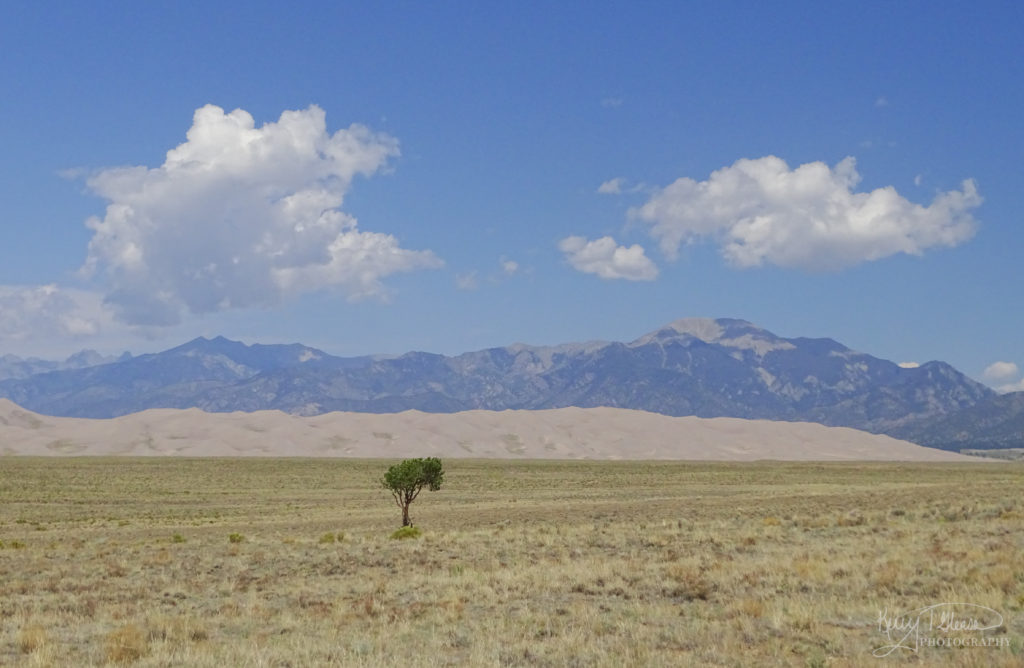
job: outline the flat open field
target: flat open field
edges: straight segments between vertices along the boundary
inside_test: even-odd
[[[400,510],[376,482],[391,462],[342,459],[4,458],[0,468],[0,665],[82,666],[126,662],[141,666],[687,666],[1024,665],[1024,464],[558,462],[448,460],[444,489],[425,493],[412,505],[412,519],[424,531],[420,540],[389,540],[400,521]],[[940,631],[941,611],[988,626],[1001,615],[1002,625],[994,630]],[[919,626],[887,635],[878,626],[880,615]],[[946,603],[982,605],[936,608],[932,617],[914,611]],[[874,649],[894,645],[887,657],[875,658]],[[936,637],[964,646],[930,646]]]

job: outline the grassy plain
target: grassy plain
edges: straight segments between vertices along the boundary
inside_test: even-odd
[[[400,511],[376,482],[390,462],[365,460],[30,458],[0,459],[0,665],[81,666],[126,663],[141,666],[717,666],[1024,665],[1024,465],[746,463],[742,464],[446,461],[447,479],[441,492],[424,492],[411,509],[423,537],[400,541],[387,538],[400,522]],[[969,602],[999,611],[1005,623],[996,631],[930,635],[995,639],[996,647],[934,647],[918,644],[877,659],[871,651],[888,643],[877,622],[883,610],[892,616],[941,602]]]

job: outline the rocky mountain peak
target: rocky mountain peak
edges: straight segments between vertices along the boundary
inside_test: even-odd
[[[674,321],[656,331],[645,335],[629,344],[634,347],[657,343],[662,344],[688,338],[696,339],[706,343],[752,352],[759,357],[775,350],[793,350],[795,345],[745,320],[735,319],[686,318]]]

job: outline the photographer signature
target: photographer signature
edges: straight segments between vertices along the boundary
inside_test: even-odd
[[[887,609],[880,612],[878,619],[879,631],[884,632],[890,644],[874,649],[873,655],[881,658],[901,649],[917,652],[922,636],[928,636],[930,632],[954,633],[959,632],[981,632],[999,628],[1003,623],[1003,616],[993,609],[980,605],[968,603],[938,603],[911,611],[901,615],[890,615]]]

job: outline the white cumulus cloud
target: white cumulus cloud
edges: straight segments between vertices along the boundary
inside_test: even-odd
[[[570,236],[561,240],[558,245],[572,267],[581,272],[594,274],[605,279],[652,280],[658,276],[658,268],[645,254],[644,248],[637,244],[629,247],[619,246],[612,237],[607,236],[591,241],[579,236]]]
[[[196,110],[186,141],[167,153],[165,162],[155,169],[142,166],[103,169],[86,180],[90,189],[108,201],[104,217],[91,217],[86,224],[93,232],[83,273],[108,283],[107,299],[121,320],[132,325],[161,326],[177,324],[183,312],[196,314],[256,306],[272,306],[288,296],[334,287],[352,299],[387,296],[382,280],[393,273],[440,267],[443,262],[429,250],[405,250],[392,235],[360,230],[355,219],[340,208],[355,176],[369,176],[387,167],[388,159],[399,154],[398,140],[356,124],[329,134],[323,110],[316,106],[282,113],[279,120],[257,127],[251,115],[240,108],[228,113],[213,104]]]
[[[905,362],[901,362],[897,365],[902,368],[907,369],[919,368],[920,364],[918,362],[909,361]]]
[[[520,267],[519,263],[513,260],[507,259],[502,259],[500,262],[502,269],[503,273],[510,276],[515,274],[519,271]]]
[[[103,303],[103,296],[99,293],[77,289],[62,288],[52,284],[39,286],[0,286],[0,341],[22,342],[48,338],[84,338],[96,335],[111,322],[111,314]]]
[[[973,236],[977,224],[969,211],[983,202],[972,179],[964,180],[962,189],[939,193],[928,207],[908,201],[890,186],[863,193],[853,191],[860,179],[853,157],[844,159],[832,168],[821,162],[808,163],[791,170],[783,160],[772,156],[755,159],[742,159],[711,174],[704,182],[684,177],[655,192],[644,205],[630,209],[630,218],[645,223],[667,257],[677,258],[680,246],[710,239],[719,244],[722,255],[733,266],[750,267],[768,264],[815,271],[838,269],[900,253],[918,255],[931,248],[956,246]]]
[[[984,369],[982,376],[997,392],[1004,393],[1024,391],[1024,378],[1019,378],[1021,371],[1016,363],[1004,361],[996,361]]]
[[[988,366],[983,372],[983,377],[987,380],[996,382],[1009,380],[1018,376],[1020,372],[1017,364],[1012,362],[1000,361],[996,361]]]

